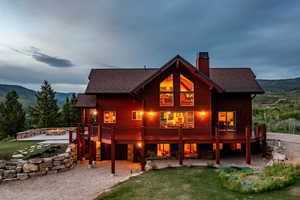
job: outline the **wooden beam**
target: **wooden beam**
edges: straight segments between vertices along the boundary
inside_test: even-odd
[[[251,164],[251,131],[250,127],[246,127],[245,131],[246,137],[246,162],[247,164]]]
[[[142,141],[141,150],[141,170],[144,171],[145,171],[145,166],[146,162],[145,161],[145,145],[144,141]]]
[[[115,159],[116,151],[115,153],[116,149],[115,134],[115,129],[113,126],[111,136],[111,173],[114,174],[115,174]]]
[[[81,160],[80,149],[80,125],[77,125],[76,132],[76,148],[77,160]]]
[[[216,164],[220,165],[218,164],[220,164],[220,145],[219,147],[220,140],[219,136],[220,132],[219,133],[219,128],[216,128],[215,131],[216,145],[216,156],[215,154],[216,160]]]

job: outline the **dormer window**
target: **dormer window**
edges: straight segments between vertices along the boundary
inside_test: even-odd
[[[181,74],[180,77],[180,105],[183,106],[193,106],[194,104],[194,85],[192,81],[191,81],[187,78]]]
[[[173,75],[171,74],[160,83],[160,106],[173,106],[174,104],[174,96],[173,91],[174,93],[173,80]]]

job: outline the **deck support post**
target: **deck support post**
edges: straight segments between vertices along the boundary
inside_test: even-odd
[[[142,138],[141,145],[141,170],[144,171],[145,171],[145,164],[146,166],[145,157],[145,147],[144,134],[145,134],[144,132],[145,130],[143,125],[141,128],[141,140]]]
[[[251,163],[251,131],[250,127],[246,127],[245,131],[246,137],[246,163],[250,165]]]
[[[77,125],[76,132],[76,148],[77,160],[81,160],[81,156],[80,141],[80,125]]]
[[[73,141],[73,131],[69,130],[69,143],[70,145]]]
[[[88,109],[87,110],[87,123],[90,124],[91,124],[91,116],[89,115],[91,115],[90,111],[92,110]]]
[[[89,157],[89,167],[91,167],[93,162],[93,145],[91,139],[91,133],[92,129],[91,124],[88,124],[88,141]]]
[[[115,161],[116,157],[115,159],[116,151],[115,153],[116,149],[115,134],[115,129],[113,126],[111,136],[111,173],[114,174],[115,174]]]
[[[182,130],[182,126],[181,125],[178,129],[179,141],[179,164],[182,165],[183,165],[183,159],[184,155],[183,150],[184,143],[183,142]]]
[[[83,107],[81,110],[81,122],[84,127],[85,123],[86,119],[85,120],[86,116],[85,114],[85,110]]]
[[[219,166],[220,162],[220,143],[219,145],[220,141],[219,134],[219,129],[217,128],[215,128],[215,132],[216,146],[216,155],[215,153],[216,160],[216,164],[218,164]]]

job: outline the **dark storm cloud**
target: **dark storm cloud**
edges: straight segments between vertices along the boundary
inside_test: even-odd
[[[49,65],[49,66],[56,67],[72,67],[73,65],[71,61],[70,60],[54,57],[38,52],[35,52],[32,56],[35,60]]]

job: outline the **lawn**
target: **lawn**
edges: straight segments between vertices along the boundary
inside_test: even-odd
[[[250,199],[261,200],[300,200],[300,178],[295,185],[278,191],[252,195],[236,193],[223,188],[222,187],[218,180],[216,171],[212,169],[202,168],[174,168],[172,169],[150,171],[136,177],[133,177],[126,181],[114,187],[111,193],[100,196],[97,200],[141,200],[139,199],[148,200],[160,199],[167,200],[234,200],[246,200]]]
[[[15,141],[10,141],[2,140],[4,141],[0,141],[0,159],[8,159],[15,153],[19,150],[21,150],[25,148],[29,147],[38,143],[39,141],[26,141],[21,142]]]

